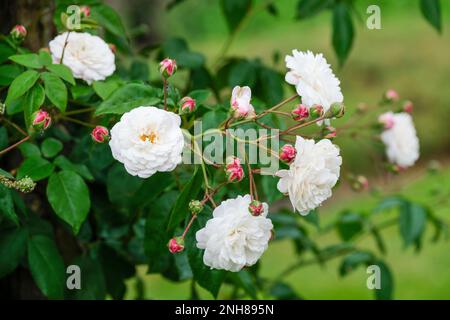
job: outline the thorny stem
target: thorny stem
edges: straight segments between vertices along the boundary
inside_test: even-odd
[[[63,114],[66,116],[71,115],[75,115],[85,113],[91,112],[96,110],[97,109],[93,107],[89,107],[89,108],[80,109],[66,112]]]
[[[96,126],[96,125],[89,123],[73,118],[65,116],[61,115],[63,116],[60,116],[60,119],[71,122],[87,127],[91,128],[95,128]]]
[[[2,118],[3,121],[5,122],[9,125],[16,129],[18,131],[25,136],[29,135],[21,128],[16,124],[12,122],[6,118]]]

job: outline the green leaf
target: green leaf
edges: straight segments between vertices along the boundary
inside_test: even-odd
[[[8,91],[7,97],[5,102],[7,106],[11,101],[16,99],[20,97],[31,88],[32,88],[35,83],[39,77],[39,73],[33,70],[27,70],[14,79],[9,88]]]
[[[386,264],[381,261],[377,261],[373,264],[376,265],[380,268],[381,284],[381,285],[380,289],[373,290],[375,291],[375,296],[377,300],[389,300],[393,298],[394,283],[393,276],[390,270]]]
[[[242,270],[240,271],[232,274],[233,279],[236,284],[242,288],[243,288],[246,293],[253,299],[257,299],[257,289],[256,282],[251,273],[247,270]]]
[[[57,155],[63,148],[63,146],[62,142],[54,138],[48,138],[43,141],[43,142],[41,146],[42,154],[47,158],[51,158]]]
[[[40,50],[39,53],[39,61],[42,66],[48,66],[52,64],[52,58],[49,52],[45,50]]]
[[[15,212],[13,200],[11,192],[7,187],[1,184],[0,185],[0,216],[2,216],[13,222],[17,225],[19,224],[18,218]]]
[[[188,205],[191,200],[196,198],[199,192],[203,182],[203,178],[202,171],[196,167],[193,175],[189,182],[184,186],[182,191],[174,205],[172,209],[168,223],[167,229],[170,230],[174,229],[180,222],[190,215]]]
[[[427,214],[425,209],[421,206],[417,204],[409,203],[408,205],[402,206],[400,213],[399,219],[399,223],[400,233],[404,241],[405,248],[406,247],[415,242],[419,241],[425,228]]]
[[[116,36],[122,38],[126,38],[126,31],[123,25],[120,17],[113,8],[107,5],[103,4],[98,4],[100,5],[91,6],[91,18],[96,21],[103,26],[110,32]]]
[[[262,67],[259,71],[259,83],[261,83],[261,89],[260,87],[261,92],[258,92],[260,97],[262,98],[264,102],[270,105],[274,105],[283,99],[284,92],[283,91],[283,77],[277,72],[273,70],[268,68]]]
[[[25,158],[34,157],[36,156],[39,157],[41,156],[41,152],[38,146],[34,144],[29,142],[24,142],[26,143],[23,143],[18,147],[21,152],[23,157]]]
[[[29,128],[32,124],[32,116],[34,112],[38,110],[45,100],[45,94],[44,89],[41,84],[35,84],[25,95],[22,99],[23,109],[24,113],[24,117],[27,128]]]
[[[211,94],[210,90],[193,90],[195,91],[191,91],[188,95],[189,96],[194,99],[195,99],[197,104],[200,104],[204,102]]]
[[[157,90],[154,88],[148,85],[132,83],[124,86],[112,93],[106,100],[101,103],[95,113],[96,115],[109,114],[122,114],[131,110],[139,106],[148,105],[154,105],[160,102],[160,100],[157,96]]]
[[[0,234],[0,279],[16,269],[26,252],[26,248],[27,234],[26,229],[22,228],[17,228],[9,230],[3,230]],[[0,203],[0,208],[2,206]]]
[[[45,93],[49,100],[58,108],[62,111],[65,111],[67,104],[67,89],[63,81],[59,77],[52,73],[44,72],[41,76],[42,80],[44,81]]]
[[[334,50],[338,56],[339,64],[343,65],[349,53],[352,46],[354,35],[354,31],[352,19],[350,14],[350,10],[347,4],[343,2],[339,2],[335,4],[333,11],[333,21],[332,19],[333,29],[332,42]]]
[[[22,71],[21,67],[14,64],[7,64],[9,65],[4,65],[0,66],[0,86],[7,86],[11,84],[14,79],[20,75]]]
[[[34,181],[38,181],[46,178],[50,176],[54,169],[54,165],[47,160],[42,158],[39,156],[34,156],[24,160],[24,161],[19,168],[17,174],[17,179],[20,179],[26,176],[30,177]]]
[[[330,8],[333,3],[333,0],[300,0],[297,5],[296,14],[297,19],[303,19],[312,17],[317,14],[326,9]]]
[[[441,12],[440,1],[438,0],[420,0],[420,8],[423,15],[428,22],[440,33],[442,32],[442,16]]]
[[[253,87],[256,81],[257,71],[257,66],[252,62],[245,60],[243,60],[236,63],[231,67],[228,80],[229,87],[233,87],[237,85],[242,86],[248,86]]]
[[[29,68],[34,68],[38,69],[43,67],[42,63],[41,63],[38,55],[33,53],[31,54],[23,54],[10,56],[9,59],[14,62]]]
[[[148,81],[149,79],[149,70],[148,63],[144,61],[140,61],[136,60],[132,62],[129,73],[129,76],[131,80],[135,80]]]
[[[58,251],[54,242],[51,238],[41,235],[32,236],[28,241],[28,261],[31,273],[35,282],[45,296],[51,299],[62,299],[64,296],[65,274],[65,269],[63,261]]]
[[[348,241],[361,232],[363,228],[363,218],[360,214],[352,212],[345,212],[341,214],[341,215],[337,224],[337,229],[340,236],[343,241]]]
[[[203,257],[204,252],[196,247],[196,242],[195,235],[197,231],[205,226],[207,220],[211,217],[212,213],[210,208],[206,207],[197,217],[194,221],[186,237],[186,241],[185,242],[188,254],[190,265],[196,282],[211,293],[216,299],[220,288],[225,278],[226,274],[225,270],[220,270],[212,269],[204,264]]]
[[[270,289],[269,294],[279,300],[296,300],[303,299],[299,296],[298,296],[294,289],[289,285],[285,283],[281,282],[276,282]]]
[[[120,80],[119,79],[110,77],[105,81],[94,81],[92,86],[96,94],[104,100],[108,98],[112,93],[122,86],[122,84]]]
[[[81,278],[81,290],[71,290],[68,296],[72,299],[87,300],[98,300],[105,299],[106,293],[106,285],[104,275],[100,261],[98,257],[93,255],[93,252],[89,252],[89,254],[85,254],[75,259],[72,264],[77,265],[80,267],[82,275]]]
[[[0,63],[2,63],[8,60],[8,56],[9,57],[14,54],[16,50],[14,49],[9,45],[5,42],[4,41],[0,42]]]
[[[88,188],[81,177],[73,171],[63,171],[61,172],[52,174],[49,180],[47,188],[47,196],[51,206],[57,215],[71,226],[75,234],[77,234],[90,209],[90,200]]]
[[[225,16],[228,27],[231,32],[236,30],[236,29],[244,18],[249,12],[252,6],[252,0],[221,0],[220,4],[223,12]]]
[[[348,254],[345,258],[344,258],[339,269],[340,276],[344,276],[353,271],[359,266],[362,265],[368,265],[372,263],[374,258],[373,254],[369,252],[363,251],[359,251]]]
[[[72,71],[66,66],[62,64],[51,64],[47,66],[46,67],[48,71],[64,80],[73,85],[75,85],[75,80],[72,74]]]
[[[1,128],[0,126],[0,150],[2,150],[7,147],[8,147],[9,142],[8,137],[8,133],[6,127],[2,126]]]
[[[10,179],[14,179],[14,177],[8,172],[0,168],[0,176],[2,176],[6,177]]]
[[[89,181],[95,180],[92,174],[89,170],[86,165],[82,164],[75,164],[73,163],[68,159],[64,156],[60,155],[54,160],[54,164],[61,169],[67,171],[72,171],[77,173],[85,179]]]
[[[203,66],[205,62],[205,57],[201,54],[197,52],[193,52],[189,50],[187,43],[183,39],[175,38],[170,38],[166,40],[162,46],[163,54],[176,60],[179,67],[183,67],[193,69],[199,68]]]

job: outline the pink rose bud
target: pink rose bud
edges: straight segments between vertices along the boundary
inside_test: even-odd
[[[284,161],[282,162],[290,163],[295,159],[297,152],[295,148],[295,147],[290,144],[287,144],[283,146],[280,151],[280,160]]]
[[[180,114],[184,114],[193,112],[194,111],[196,106],[196,102],[193,98],[186,96],[180,100]]]
[[[392,89],[390,89],[386,91],[385,95],[385,99],[390,102],[394,101],[398,101],[399,99],[399,95],[396,90]]]
[[[394,116],[392,112],[388,112],[379,116],[378,121],[378,122],[382,124],[386,130],[391,129],[394,125]]]
[[[414,108],[414,106],[412,102],[408,100],[409,101],[405,101],[403,105],[403,110],[408,113],[412,113]]]
[[[82,18],[85,17],[89,17],[90,15],[90,7],[85,5],[84,5],[80,7],[81,16]]]
[[[256,200],[252,200],[248,208],[249,212],[254,216],[258,216],[262,214],[264,210],[263,204],[260,201]]]
[[[111,43],[108,44],[108,45],[113,54],[114,54],[116,53],[117,49],[115,45]]]
[[[27,34],[27,32],[26,28],[22,25],[17,25],[15,26],[14,26],[10,33],[11,37],[16,41],[19,42],[23,41]]]
[[[170,252],[173,254],[180,252],[182,252],[184,249],[184,239],[181,237],[175,237],[171,239],[170,239],[168,243],[168,247]]]
[[[47,112],[43,110],[39,110],[34,113],[32,118],[33,118],[32,126],[37,130],[41,131],[42,130],[46,130],[51,124],[51,118],[48,112]]]
[[[291,111],[291,114],[294,120],[296,121],[300,121],[304,120],[309,117],[309,112],[308,107],[302,104],[299,104],[296,108]]]
[[[334,127],[328,126],[327,126],[323,129],[322,134],[324,139],[332,139],[337,136],[337,131]]]
[[[165,78],[168,78],[175,74],[177,67],[176,61],[173,59],[165,58],[164,60],[160,62],[160,71],[161,75]]]
[[[237,182],[241,181],[244,177],[244,172],[242,167],[240,163],[240,159],[236,157],[230,157],[227,161],[227,163],[225,169],[226,174],[229,182]]]
[[[324,115],[324,110],[322,106],[320,105],[314,105],[310,108],[309,112],[311,121],[312,120],[314,120],[320,118]]]
[[[351,180],[353,180],[351,184],[352,189],[355,191],[364,191],[368,189],[369,187],[369,183],[368,179],[364,176],[362,175],[358,175]]]
[[[97,126],[92,130],[91,135],[91,136],[94,142],[101,143],[102,143],[109,140],[109,132],[107,128],[102,126]]]

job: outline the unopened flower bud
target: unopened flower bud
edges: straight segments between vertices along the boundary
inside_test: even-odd
[[[313,105],[310,109],[309,111],[310,119],[313,120],[320,118],[324,115],[324,110],[322,106],[320,105]]]
[[[322,135],[324,139],[333,139],[337,134],[337,130],[333,127],[329,126],[325,126],[322,131]]]
[[[37,130],[38,131],[42,131],[47,129],[51,124],[52,119],[51,118],[49,114],[49,113],[42,109],[35,112],[32,117],[33,121],[32,124],[33,128]]]
[[[244,177],[244,172],[242,167],[240,163],[240,159],[237,157],[232,156],[227,159],[227,163],[225,169],[226,174],[229,182],[237,182],[241,181]]]
[[[193,112],[195,110],[196,106],[196,101],[192,98],[188,96],[186,96],[180,100],[180,114],[184,114]]]
[[[1,102],[0,103],[0,115],[3,115],[5,112],[5,104]]]
[[[165,78],[168,78],[175,74],[177,67],[176,61],[173,59],[165,58],[164,60],[160,62],[160,71],[161,75]]]
[[[352,179],[351,186],[353,190],[358,192],[366,190],[369,188],[369,183],[368,179],[364,176],[363,175],[359,175]]]
[[[28,193],[34,190],[36,184],[30,177],[26,176],[25,177],[17,181],[16,182],[16,189],[24,193]]]
[[[90,15],[90,7],[85,5],[81,6],[80,7],[81,18],[89,17]]]
[[[290,144],[286,144],[281,148],[279,157],[283,162],[290,163],[295,159],[297,152],[295,148],[295,147]]]
[[[378,122],[383,125],[386,130],[390,129],[394,126],[395,122],[393,113],[391,112],[386,112],[378,117]]]
[[[299,104],[296,108],[291,111],[291,114],[294,120],[297,121],[301,121],[307,119],[309,116],[309,111],[308,107],[302,104]]]
[[[109,132],[107,128],[102,126],[97,126],[92,130],[91,135],[91,136],[94,142],[101,143],[103,143],[109,140],[110,136],[109,137]]]
[[[390,163],[389,162],[386,166],[386,168],[388,171],[393,173],[396,174],[400,173],[403,169],[404,170],[403,168],[396,164]]]
[[[345,112],[345,106],[343,103],[335,102],[337,103],[333,103],[328,110],[325,115],[326,118],[339,118],[343,116]]]
[[[263,204],[260,201],[256,200],[252,200],[248,208],[249,212],[254,216],[258,216],[262,214],[264,210]]]
[[[189,203],[188,208],[189,206],[189,211],[193,214],[199,214],[203,209],[203,204],[198,200],[191,200]]]
[[[414,106],[412,102],[408,100],[404,102],[403,107],[403,111],[408,113],[412,113],[414,108]]]
[[[169,250],[172,254],[176,253],[181,252],[184,250],[184,239],[181,237],[175,237],[171,239],[170,239],[168,243],[168,246]]]
[[[116,46],[114,45],[116,44],[110,43],[108,45],[113,54],[115,54],[117,50]]]
[[[27,32],[26,28],[22,25],[18,25],[14,26],[10,33],[11,36],[14,41],[19,42],[23,41],[25,38],[27,34]]]
[[[399,100],[399,95],[397,91],[393,89],[390,89],[386,91],[384,95],[384,99],[388,102],[394,102]]]

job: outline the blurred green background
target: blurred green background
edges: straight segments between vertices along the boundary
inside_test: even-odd
[[[296,0],[278,0],[275,4],[279,12],[276,17],[263,10],[256,10],[234,40],[227,55],[261,59],[284,73],[284,56],[294,49],[322,52],[332,65],[340,79],[348,112],[345,118],[336,124],[337,127],[352,117],[359,103],[376,104],[386,89],[395,88],[403,99],[408,99],[414,102],[414,117],[421,145],[421,159],[415,167],[388,181],[372,176],[374,164],[370,159],[370,142],[341,137],[335,140],[342,149],[345,169],[368,175],[372,188],[382,190],[384,194],[403,194],[434,209],[439,216],[450,222],[450,157],[450,89],[450,2],[441,0],[443,16],[443,31],[440,35],[422,18],[417,0],[377,1],[355,0],[355,9],[360,16],[355,25],[356,36],[351,53],[343,68],[339,69],[331,44],[331,13],[327,11],[305,21],[295,21]],[[187,40],[192,50],[203,53],[210,63],[216,58],[229,35],[217,0],[186,0],[167,13],[163,8],[166,1],[117,1],[108,1],[123,14],[131,29],[140,23],[148,24],[153,38],[163,40],[169,37],[181,37]],[[404,251],[397,227],[384,230],[387,247],[386,259],[395,277],[394,299],[450,299],[450,252],[448,242],[431,243],[431,230],[427,230],[423,244],[424,250],[417,255],[412,248]],[[367,275],[363,267],[341,279],[337,271],[340,260],[335,259],[322,268],[316,264],[302,268],[291,274],[286,281],[293,286],[299,295],[307,299],[371,299],[373,294],[366,286]],[[129,280],[127,298],[139,297],[162,299],[168,298],[183,299],[189,297],[190,283],[176,284],[157,276],[146,274],[146,266],[141,266],[139,279]],[[342,209],[369,210],[375,205],[378,192],[354,194],[346,185],[342,185],[320,211],[321,226],[333,220]],[[272,279],[295,259],[294,250],[289,242],[280,241],[272,244],[262,258],[262,275]],[[381,30],[366,29],[366,7],[375,3],[381,7]],[[337,235],[333,233],[322,233],[312,230],[321,247],[336,241]],[[434,174],[426,173],[430,160],[439,160],[440,170]],[[367,238],[360,242],[361,247],[374,248],[374,240]],[[224,299],[230,294],[224,285],[219,296]],[[202,298],[211,298],[208,293],[200,290]],[[278,62],[274,61],[274,54],[281,57]],[[285,95],[293,89],[286,86]]]

